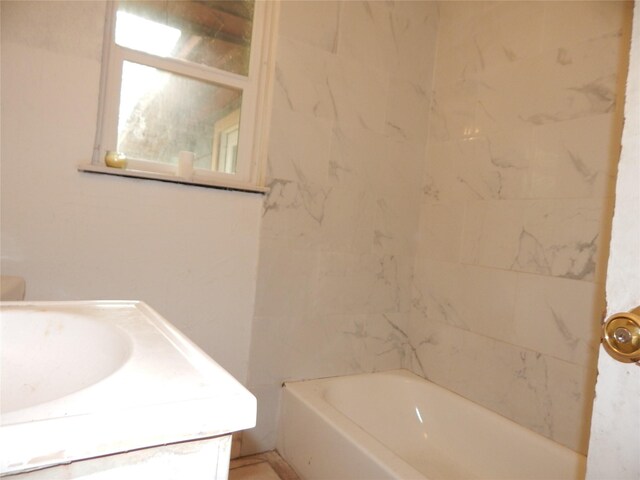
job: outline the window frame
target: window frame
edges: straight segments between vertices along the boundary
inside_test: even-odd
[[[109,0],[107,4],[97,131],[91,164],[80,166],[80,170],[101,173],[208,186],[263,192],[268,190],[264,185],[268,135],[275,67],[275,54],[279,1],[255,1],[249,67],[247,76],[175,58],[157,56],[118,45],[115,41],[115,31],[118,0]],[[193,177],[189,179],[177,177],[177,166],[147,159],[128,158],[126,169],[106,167],[104,161],[105,151],[116,150],[119,108],[123,66],[126,61],[136,63],[197,80],[242,91],[236,173],[232,174],[205,169],[194,169]]]

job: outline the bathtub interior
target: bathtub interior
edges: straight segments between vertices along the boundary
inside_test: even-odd
[[[470,458],[476,456],[471,446],[471,438],[467,435],[465,426],[473,415],[463,410],[453,412],[447,399],[439,394],[435,385],[423,382],[420,390],[411,387],[414,380],[403,376],[401,371],[395,376],[355,376],[351,378],[341,378],[325,384],[326,388],[322,391],[324,398],[329,404],[383,444],[401,458],[429,478],[440,478],[463,479],[478,478],[472,466],[484,469]]]
[[[296,386],[284,388],[281,405],[280,426],[278,433],[277,450],[303,480],[344,479],[390,480],[395,479],[424,479],[423,475],[354,423],[334,409],[329,409],[316,386],[312,385],[311,392],[302,392]]]
[[[302,401],[308,402],[311,411],[325,419],[326,428],[341,429],[346,418],[422,474],[423,478],[462,479],[482,478],[491,479],[578,479],[584,476],[585,458],[567,448],[524,428],[457,395],[403,370],[287,384]]]

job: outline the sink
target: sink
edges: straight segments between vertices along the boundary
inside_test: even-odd
[[[13,474],[49,467],[68,465],[77,460],[94,458],[158,446],[227,437],[230,433],[255,426],[256,400],[243,386],[167,321],[142,302],[101,302],[0,302],[0,318],[2,349],[0,425],[0,475]]]
[[[30,309],[7,307],[2,310],[0,345],[1,359],[1,394],[3,414],[51,401],[81,390],[104,379],[120,368],[127,360],[132,350],[132,343],[126,334],[111,324],[69,313],[44,310],[40,312]]]

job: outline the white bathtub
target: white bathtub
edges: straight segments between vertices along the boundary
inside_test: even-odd
[[[284,386],[277,449],[304,480],[321,479],[492,479],[572,480],[585,478],[585,457],[405,370],[289,383]]]

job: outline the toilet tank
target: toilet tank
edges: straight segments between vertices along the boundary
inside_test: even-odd
[[[0,301],[19,301],[24,300],[25,294],[25,282],[24,278],[17,276],[8,276],[2,275],[0,278]]]

